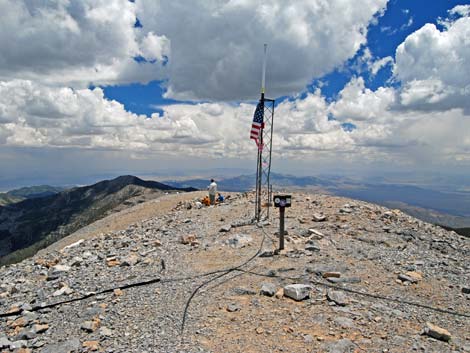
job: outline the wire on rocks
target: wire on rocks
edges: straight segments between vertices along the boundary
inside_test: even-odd
[[[127,284],[110,288],[97,292],[91,292],[84,295],[83,296],[44,305],[40,305],[32,307],[29,311],[33,312],[62,305],[75,302],[80,301],[102,294],[110,293],[118,289],[122,290],[130,288],[143,286],[159,282],[162,280],[159,278],[155,278],[153,279]],[[0,313],[0,317],[8,317],[20,315],[24,310],[20,308],[16,310],[4,313]]]
[[[272,238],[266,233],[263,227],[260,227],[263,233],[263,237],[259,248],[257,252],[247,260],[238,266],[208,272],[191,276],[184,277],[164,278],[156,278],[113,287],[101,291],[88,293],[82,296],[58,302],[42,305],[34,306],[29,311],[38,311],[49,308],[53,308],[62,305],[84,300],[95,296],[112,292],[118,289],[122,290],[149,285],[156,283],[167,283],[185,281],[214,275],[218,275],[204,282],[193,291],[185,306],[181,328],[181,335],[183,334],[189,306],[192,300],[199,290],[208,284],[232,272],[240,272],[244,274],[250,274],[263,277],[278,278],[286,280],[297,281],[303,278],[282,276],[271,274],[264,274],[248,270],[241,269],[246,265],[258,257],[261,253],[266,237]],[[310,280],[310,283],[321,286],[362,296],[421,308],[449,315],[460,317],[470,318],[470,314],[435,307],[428,305],[401,299],[394,298],[372,293],[367,293],[345,287],[342,287],[318,281]],[[26,310],[20,309],[8,312],[0,313],[0,318],[17,316]],[[218,284],[208,289],[210,290],[238,276],[234,276]]]
[[[200,289],[214,281],[230,273],[241,269],[241,268],[249,263],[259,256],[261,253],[267,234],[261,225],[261,229],[263,233],[263,237],[261,241],[260,245],[256,253],[240,265],[234,267],[228,268],[221,272],[219,275],[204,282],[194,289],[194,290],[190,296],[187,301],[183,312],[183,316],[180,333],[183,338],[185,324],[187,319],[187,315],[190,304],[192,300],[199,291]]]
[[[444,309],[439,308],[428,305],[410,301],[391,297],[384,296],[377,294],[358,291],[350,288],[338,286],[322,282],[311,280],[308,281],[311,283],[317,285],[326,287],[359,295],[381,300],[393,302],[422,308],[438,312],[455,316],[462,317],[470,318],[470,314]],[[286,277],[273,274],[265,274],[259,273],[252,271],[248,271],[240,269],[235,270],[238,271],[255,275],[265,277],[277,278],[291,280],[295,281],[301,279],[297,277]]]
[[[86,294],[79,297],[74,298],[62,301],[41,305],[34,306],[28,311],[32,312],[39,311],[43,309],[52,308],[62,305],[84,300],[93,297],[103,294],[109,293],[114,291],[118,289],[123,290],[135,287],[139,287],[148,285],[156,283],[163,283],[178,282],[190,280],[198,278],[205,277],[225,271],[226,270],[217,270],[209,272],[187,277],[163,278],[158,277],[146,280],[123,285],[117,286],[96,292],[91,292]],[[0,318],[16,316],[20,314],[25,310],[18,308],[17,310],[13,310],[8,312],[0,313]]]

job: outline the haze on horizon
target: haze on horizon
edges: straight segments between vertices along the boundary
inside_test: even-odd
[[[45,2],[5,0],[0,6],[0,188],[35,183],[64,184],[125,174],[146,175],[186,175],[227,170],[255,170],[256,146],[249,138],[250,126],[259,92],[263,42],[268,44],[267,95],[277,100],[275,123],[273,168],[276,172],[309,175],[333,173],[403,179],[418,182],[463,182],[470,169],[470,6],[464,1],[359,0],[347,3],[340,1],[300,0],[290,4],[280,0],[270,2],[239,0],[200,1],[184,6],[179,1],[121,0],[60,0]]]

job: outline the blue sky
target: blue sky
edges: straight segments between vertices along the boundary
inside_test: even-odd
[[[253,170],[257,147],[249,137],[250,125],[259,91],[263,44],[268,42],[267,97],[277,98],[273,168],[278,172],[288,169],[299,174],[390,175],[405,174],[418,182],[431,174],[464,175],[470,172],[470,72],[470,5],[468,1],[442,0],[358,0],[353,2],[308,0],[286,1],[199,1],[187,7],[173,1],[125,0],[66,2],[35,2],[6,0],[0,4],[0,152],[0,162],[5,171],[0,177],[0,183],[22,179],[29,175],[58,176],[66,183],[78,175],[154,174],[158,175],[198,173],[202,170]]]

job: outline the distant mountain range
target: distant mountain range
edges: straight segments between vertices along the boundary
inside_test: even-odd
[[[315,177],[298,177],[275,173],[271,173],[270,180],[274,187],[280,187],[284,188],[291,187],[302,187],[302,188],[311,186],[314,187],[331,187],[336,185],[332,182]],[[251,175],[242,175],[235,177],[226,178],[216,181],[218,185],[218,189],[220,190],[232,192],[243,192],[251,190],[255,188],[255,174]],[[206,189],[210,182],[206,179],[189,179],[187,180],[166,180],[162,183],[176,187],[192,187],[204,190]]]
[[[18,189],[12,190],[5,193],[0,193],[0,207],[5,205],[22,201],[26,199],[34,198],[38,198],[53,195],[65,190],[64,188],[45,185],[38,186],[24,187]]]
[[[15,191],[14,197],[32,196],[28,192],[34,190],[35,197],[0,207],[0,264],[4,264],[30,256],[39,250],[75,231],[105,216],[108,212],[132,198],[154,192],[177,191],[193,191],[195,188],[180,188],[167,185],[154,181],[145,181],[133,176],[122,176],[115,179],[103,181],[90,186],[72,188],[41,197],[39,193],[51,193],[58,190],[41,187],[33,188],[26,188]]]
[[[300,177],[275,173],[271,173],[271,182],[274,190],[280,190],[301,189],[315,191],[381,204],[388,207],[401,209],[411,215],[431,223],[439,224],[454,228],[470,227],[470,192],[447,192],[406,184],[397,184],[381,182],[373,183],[365,183],[339,177],[332,177],[327,179],[315,177]],[[255,189],[255,175],[242,175],[242,176],[227,178],[217,181],[220,190],[242,192]],[[163,182],[174,187],[193,187],[205,190],[210,181],[201,179],[189,179],[176,181],[168,180]]]

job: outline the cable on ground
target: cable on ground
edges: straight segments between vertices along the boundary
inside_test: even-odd
[[[180,332],[181,336],[183,336],[185,325],[187,318],[187,313],[191,302],[194,297],[200,289],[212,282],[230,273],[238,270],[252,261],[260,255],[262,250],[267,233],[265,232],[263,227],[261,225],[261,229],[263,233],[263,237],[261,241],[260,245],[256,253],[240,265],[226,269],[217,276],[206,281],[201,284],[197,287],[195,289],[190,296],[187,301],[183,313],[183,317]]]

